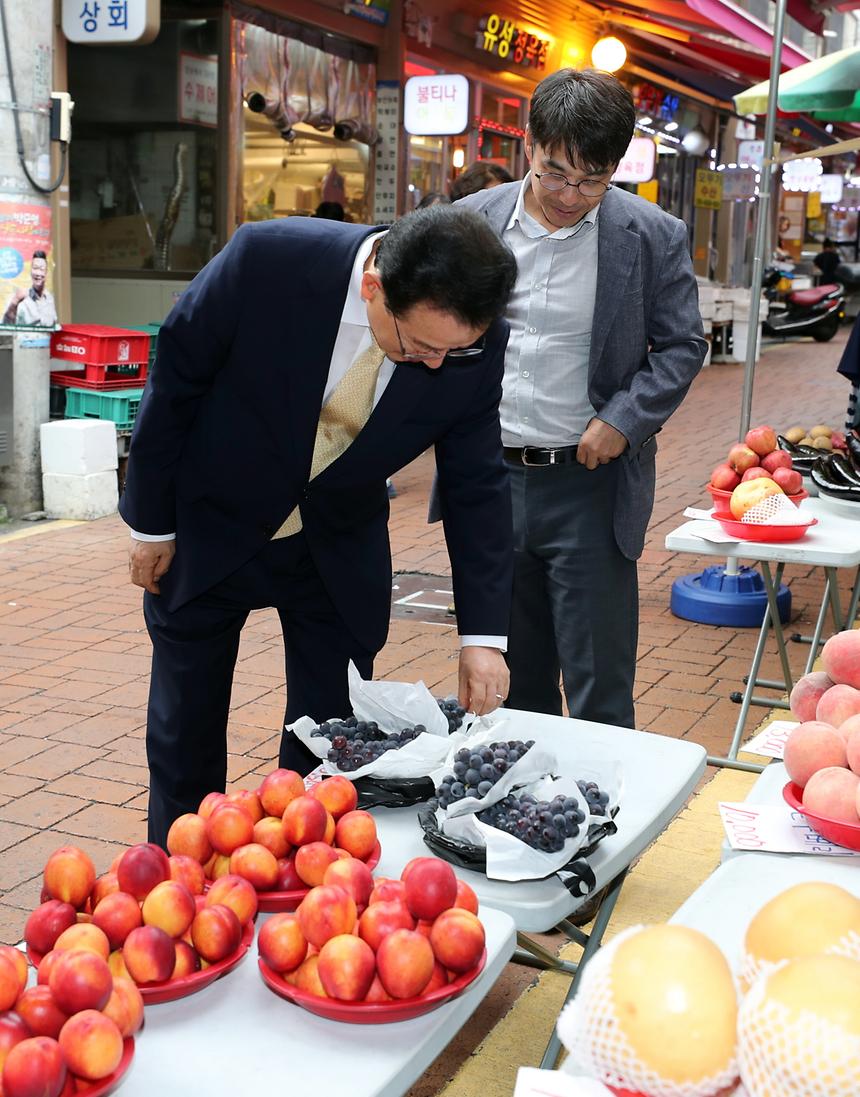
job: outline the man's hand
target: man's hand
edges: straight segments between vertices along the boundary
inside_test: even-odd
[[[607,463],[622,454],[627,447],[628,441],[625,435],[609,424],[595,417],[590,420],[577,446],[576,458],[578,463],[583,464],[590,470]]]
[[[461,647],[459,662],[459,704],[478,715],[489,713],[499,707],[509,691],[509,672],[501,651],[495,648],[476,646]]]
[[[132,538],[129,549],[129,571],[131,582],[156,595],[160,594],[158,581],[168,571],[175,553],[175,540],[152,542],[145,542]]]

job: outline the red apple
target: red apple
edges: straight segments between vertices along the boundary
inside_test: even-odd
[[[752,480],[760,478],[770,478],[770,475],[767,470],[760,466],[755,466],[748,469],[743,473],[742,482],[746,482]]]
[[[746,435],[744,441],[749,448],[760,457],[766,456],[777,448],[777,438],[772,426],[757,426],[749,430]]]
[[[739,443],[731,448],[728,455],[727,462],[737,473],[741,474],[750,468],[759,464],[759,457],[749,446]]]
[[[771,477],[783,490],[788,495],[793,495],[799,493],[802,489],[802,477],[799,471],[789,468],[777,468]]]
[[[716,467],[711,474],[710,482],[713,487],[720,490],[731,491],[740,483],[740,478],[733,468],[729,464],[725,463]]]
[[[790,454],[783,450],[777,449],[765,456],[762,460],[761,464],[768,472],[773,473],[778,468],[792,468],[792,460]]]

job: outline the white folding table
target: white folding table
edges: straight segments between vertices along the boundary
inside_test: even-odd
[[[355,1025],[322,1019],[275,995],[264,984],[258,970],[256,940],[237,968],[197,994],[169,1003],[146,1006],[144,1030],[138,1036],[133,1064],[120,1089],[122,1097],[186,1097],[199,1091],[218,1097],[247,1097],[252,1094],[288,1094],[292,1097],[317,1097],[345,1093],[363,1097],[401,1097],[461,1029],[489,991],[513,953],[516,935],[512,918],[501,912],[486,908],[480,912],[487,934],[488,963],[478,979],[459,997],[416,1019],[391,1024]],[[267,917],[260,914],[258,928]]]
[[[750,706],[756,704],[771,708],[787,708],[787,702],[755,697],[755,686],[791,692],[793,680],[776,601],[785,564],[795,563],[822,568],[825,573],[824,590],[804,674],[809,672],[817,656],[827,613],[830,608],[836,630],[851,626],[855,618],[860,594],[860,520],[835,513],[818,499],[810,498],[802,502],[803,512],[817,518],[818,522],[799,541],[781,542],[748,541],[721,543],[706,540],[695,533],[696,522],[688,521],[666,535],[665,546],[670,551],[733,559],[741,558],[757,562],[761,567],[767,595],[767,605],[742,697],[740,710],[730,747],[725,757],[709,757],[709,763],[760,773],[763,766],[736,760]],[[763,680],[757,677],[771,628],[774,634],[783,673],[783,681]],[[837,570],[844,567],[858,568],[847,615],[843,617],[838,591]]]
[[[617,833],[604,839],[587,861],[596,877],[596,890],[608,889],[596,915],[591,933],[586,934],[567,920],[585,900],[570,893],[555,875],[543,880],[510,883],[489,879],[480,873],[459,868],[455,871],[475,890],[482,905],[507,912],[515,921],[521,948],[517,960],[573,974],[569,998],[575,992],[579,976],[600,943],[630,864],[651,844],[684,805],[706,766],[706,752],[701,745],[668,737],[595,723],[514,710],[503,710],[504,723],[499,724],[499,739],[530,739],[555,753],[561,772],[576,777],[584,765],[591,770],[620,761],[623,778],[621,808],[616,817]],[[411,858],[429,853],[417,820],[417,808],[387,809],[375,809],[383,855],[376,871],[377,875],[397,876]],[[578,965],[563,961],[525,935],[531,932],[544,932],[558,926],[584,949]],[[541,1065],[553,1065],[560,1047],[554,1035]]]

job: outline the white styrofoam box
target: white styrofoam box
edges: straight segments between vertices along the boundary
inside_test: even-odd
[[[711,320],[703,317],[703,331],[705,336],[708,337],[711,335],[713,328],[713,324]]]
[[[715,302],[708,302],[704,304],[700,304],[700,314],[703,321],[712,321],[715,317],[717,306]]]
[[[69,419],[43,423],[40,428],[41,460],[43,473],[71,475],[85,475],[116,470],[118,466],[118,456],[115,424],[107,420],[77,420]]]
[[[734,321],[732,327],[732,349],[731,356],[733,361],[745,363],[747,354],[750,326],[748,320],[742,321]],[[760,356],[761,348],[762,325],[760,321],[757,327],[757,336],[756,351],[754,360],[757,361]]]
[[[748,296],[744,301],[737,301],[733,303],[732,310],[732,317],[734,321],[748,321],[750,313],[750,301]],[[768,311],[768,301],[763,295],[759,304],[759,316],[762,318],[766,316]]]
[[[711,304],[716,301],[721,287],[711,284],[705,284],[699,283],[698,288],[698,295],[700,306],[706,304]]]
[[[729,301],[719,301],[716,305],[713,320],[718,322],[732,320],[733,304]]]
[[[56,473],[44,473],[42,477],[44,508],[50,518],[90,520],[107,516],[116,512],[118,501],[118,490],[117,475],[115,471],[103,471],[84,475],[72,475]]]

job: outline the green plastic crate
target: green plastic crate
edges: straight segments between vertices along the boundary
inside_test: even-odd
[[[113,421],[118,430],[129,430],[133,425],[140,403],[143,391],[141,388],[108,391],[104,392],[96,390],[73,388],[67,388],[65,416],[68,419],[101,419]]]
[[[155,360],[157,349],[157,341],[159,332],[162,324],[153,322],[140,325],[128,325],[128,329],[131,330],[144,332],[150,335],[150,346],[148,364],[148,370],[151,370]]]

